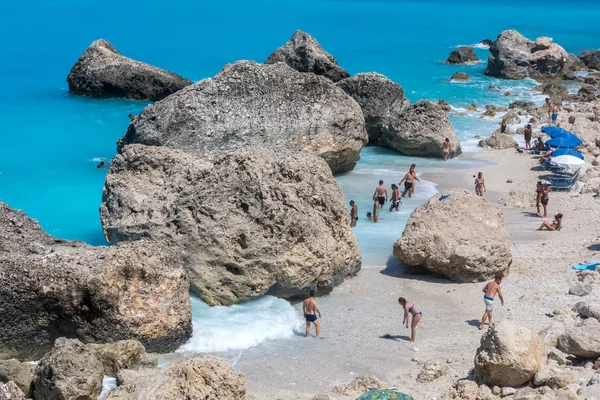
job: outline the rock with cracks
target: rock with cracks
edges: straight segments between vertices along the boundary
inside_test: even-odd
[[[478,143],[478,147],[488,148],[495,149],[508,149],[517,147],[517,142],[513,139],[511,135],[505,133],[501,133],[499,129],[494,131],[491,136],[487,138],[482,140]]]
[[[278,151],[305,151],[319,156],[325,159],[334,173],[351,170],[358,161],[360,151],[368,140],[364,124],[364,118],[360,106],[342,90],[329,81],[313,74],[300,73],[284,64],[262,65],[249,61],[241,61],[225,67],[216,77],[198,82],[161,101],[146,107],[135,121],[130,124],[125,137],[121,139],[119,147],[133,143],[178,148],[203,157],[217,159],[229,152],[246,147],[268,147]]]
[[[600,70],[600,50],[595,50],[597,51],[585,51],[580,54],[580,58],[581,60],[588,68],[596,70]]]
[[[381,136],[390,131],[397,122],[403,108],[408,100],[404,96],[404,92],[401,86],[382,75],[377,73],[362,73],[340,81],[336,85],[342,89],[360,105],[365,119],[366,128],[370,142],[377,144]]]
[[[573,355],[580,358],[589,359],[595,359],[600,357],[600,325],[596,320],[596,324],[584,324],[567,328],[566,332],[559,336],[557,347],[565,353]]]
[[[452,124],[444,111],[439,105],[425,100],[423,100],[404,108],[398,119],[392,124],[391,129],[383,134],[379,141],[379,145],[394,149],[406,155],[412,156],[437,157],[442,156],[442,146],[447,137],[450,141],[452,149],[449,157],[455,157],[461,153],[461,147]]]
[[[0,358],[37,359],[50,349],[55,339],[64,336],[75,337],[84,342],[109,342],[126,339],[137,339],[153,352],[172,352],[191,336],[191,312],[189,296],[189,281],[180,255],[158,244],[143,241],[108,247],[93,247],[82,243],[58,240],[44,232],[36,221],[0,202],[0,306]]]
[[[496,385],[502,387],[517,387],[532,381],[546,360],[546,348],[537,334],[526,328],[518,326],[509,320],[504,320],[494,323],[481,339],[481,344],[477,351],[475,358],[475,378],[478,383],[490,386]]]
[[[265,62],[265,64],[272,64],[281,62],[300,72],[306,72],[324,76],[333,82],[337,82],[350,76],[348,72],[341,68],[333,56],[324,50],[314,37],[309,34],[302,31],[298,30],[293,35],[289,41],[271,54]]]
[[[33,384],[34,374],[36,366],[33,364],[26,362],[21,362],[15,359],[11,359],[7,360],[0,360],[0,383],[5,382],[13,382],[23,392],[26,397],[31,397],[33,392]]]
[[[101,210],[101,217],[106,237],[111,243],[148,238],[165,241],[187,259],[192,290],[210,305],[238,303],[267,294],[283,297],[305,296],[310,288],[317,288],[320,293],[329,291],[346,277],[354,275],[361,267],[361,257],[357,242],[349,224],[349,215],[342,192],[324,160],[305,153],[284,154],[268,149],[248,149],[237,151],[211,164],[179,150],[160,147],[134,145],[126,147],[114,161],[107,177]]]
[[[475,54],[472,47],[466,46],[461,46],[451,52],[446,62],[450,64],[461,64],[471,62],[475,62],[479,61],[478,57]]]
[[[125,340],[104,344],[89,344],[88,346],[95,351],[96,357],[100,360],[103,365],[105,375],[113,377],[117,377],[119,371],[126,369],[130,370],[134,370],[142,368],[156,368],[158,365],[158,360],[156,356],[147,354],[144,347],[140,342],[132,340]]]
[[[136,61],[121,55],[108,41],[101,39],[93,42],[90,46],[81,56],[72,68],[67,78],[70,92],[79,95],[97,98],[107,98],[111,97],[153,101],[160,100],[192,84],[192,82],[178,75],[151,65]]]
[[[178,361],[158,369],[144,369],[136,372],[132,371],[120,375],[120,386],[107,396],[106,400],[133,400],[168,399],[244,400],[245,396],[245,379],[243,374],[234,370],[229,361],[213,356],[194,356],[180,361]]]
[[[485,74],[491,76],[508,79],[521,80],[529,77],[538,81],[560,81],[570,72],[577,71],[583,67],[583,63],[574,55],[569,53],[562,47],[552,42],[550,38],[539,38],[535,41],[529,40],[515,30],[506,30],[501,33],[490,48],[490,54]]]
[[[408,269],[423,269],[446,277],[457,282],[479,282],[500,274],[507,274],[512,261],[509,237],[505,224],[504,216],[500,209],[485,199],[467,191],[457,189],[446,193],[450,196],[440,201],[441,194],[437,194],[430,198],[428,202],[418,207],[410,216],[402,237],[395,242],[393,251],[394,255]]]

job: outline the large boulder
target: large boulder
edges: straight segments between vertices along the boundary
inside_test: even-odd
[[[350,96],[356,100],[361,107],[365,119],[366,129],[370,142],[377,143],[380,137],[386,132],[390,131],[398,119],[407,100],[404,96],[404,92],[401,86],[382,75],[377,73],[360,73],[335,84],[342,89]]]
[[[33,390],[33,383],[35,368],[36,368],[34,364],[20,361],[15,359],[11,359],[7,360],[0,360],[0,383],[14,382],[18,387],[27,397],[31,397]]]
[[[566,99],[569,95],[568,89],[560,84],[552,83],[546,83],[548,84],[539,85],[533,89],[538,90],[550,98],[554,104],[562,104],[562,101]]]
[[[394,243],[393,254],[408,269],[421,268],[459,282],[479,282],[499,274],[506,274],[512,262],[509,237],[505,224],[504,216],[500,209],[485,199],[467,191],[455,189],[449,192],[447,197],[440,201],[441,194],[436,194],[425,203],[417,208],[410,216],[402,236]]]
[[[496,385],[502,387],[515,387],[531,382],[546,360],[546,348],[537,334],[529,329],[515,325],[512,321],[504,320],[493,324],[487,332],[482,336],[480,345],[475,356],[475,378],[478,383],[490,386]]]
[[[600,357],[600,325],[596,320],[596,324],[583,324],[579,326],[572,326],[566,329],[568,330],[558,338],[558,348],[562,351],[580,358],[593,359]]]
[[[404,108],[400,116],[389,131],[384,132],[379,141],[379,145],[391,148],[409,156],[440,157],[442,153],[442,147],[446,138],[450,139],[452,150],[450,157],[455,157],[461,153],[461,147],[453,127],[447,115],[439,105],[426,100],[423,100]]]
[[[505,133],[501,133],[499,129],[494,131],[491,136],[485,139],[481,140],[478,144],[479,147],[497,149],[508,149],[517,147],[517,142],[513,139],[511,135]]]
[[[580,70],[584,64],[574,55],[569,53],[560,46],[552,42],[550,38],[539,38],[535,41],[529,40],[515,30],[506,30],[501,33],[490,48],[490,54],[485,74],[491,76],[508,79],[520,80],[528,77],[538,81],[557,81],[563,79],[568,72]]]
[[[262,65],[249,61],[241,61],[225,67],[215,78],[203,80],[161,101],[146,107],[141,114],[129,127],[119,146],[134,143],[172,147],[205,157],[215,159],[242,147],[267,147],[281,151],[306,151],[324,158],[335,173],[351,170],[358,161],[360,151],[368,140],[364,124],[364,118],[360,106],[342,90],[329,81],[313,74],[300,73],[284,64]]]
[[[290,40],[271,54],[264,63],[271,64],[282,62],[294,69],[300,72],[306,72],[324,76],[333,82],[337,82],[350,76],[348,72],[341,68],[333,56],[324,50],[314,37],[309,34],[299,30],[292,35]]]
[[[106,237],[111,243],[148,238],[168,241],[171,247],[187,257],[192,290],[210,305],[237,303],[267,294],[283,297],[303,296],[312,287],[324,293],[361,268],[361,257],[355,236],[351,230],[343,194],[323,159],[305,153],[281,154],[273,150],[254,148],[239,150],[213,163],[206,162],[179,150],[162,147],[130,145],[114,161],[106,179],[101,216]]]
[[[108,41],[101,39],[93,42],[81,56],[72,68],[67,78],[70,92],[79,95],[97,98],[107,98],[112,97],[153,101],[160,100],[193,83],[174,73],[122,56]]]
[[[478,57],[475,54],[472,47],[466,46],[461,46],[451,52],[447,60],[447,63],[452,64],[461,64],[471,62],[475,62],[479,61]]]
[[[44,232],[36,221],[0,202],[0,306],[0,358],[39,359],[52,345],[55,339],[63,336],[76,337],[85,342],[108,342],[126,339],[137,339],[152,351],[166,352],[173,351],[191,336],[191,310],[188,292],[189,283],[181,255],[157,244],[143,241],[108,247],[92,247],[79,242],[60,241]]]
[[[102,362],[104,370],[104,375],[113,377],[117,377],[118,372],[124,369],[133,370],[143,368],[154,368],[158,366],[158,359],[154,356],[147,354],[144,347],[139,341],[129,340],[124,340],[111,343],[103,344],[89,344],[88,346],[95,351],[96,357]]]
[[[596,70],[600,70],[600,50],[595,50],[597,51],[585,51],[580,54],[580,58],[583,63],[584,63],[586,67]]]
[[[109,394],[105,399],[110,400],[133,400],[170,399],[243,400],[245,396],[245,379],[243,374],[235,370],[227,360],[212,356],[194,356],[158,369],[146,369],[135,372],[120,375],[120,386]]]
[[[52,349],[40,360],[35,372],[34,391],[34,399],[39,400],[53,400],[74,399],[87,400],[96,399],[102,390],[103,368],[101,361],[97,358],[95,352],[76,339],[59,338]]]
[[[10,381],[0,385],[0,400],[25,400],[26,397],[22,390],[14,382]]]

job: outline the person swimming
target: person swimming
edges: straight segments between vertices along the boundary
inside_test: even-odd
[[[98,169],[102,169],[105,168],[106,165],[104,161],[100,161],[100,162],[97,166]]]

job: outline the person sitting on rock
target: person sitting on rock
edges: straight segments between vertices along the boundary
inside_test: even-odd
[[[414,303],[409,302],[403,297],[401,297],[397,300],[403,309],[404,313],[403,325],[404,323],[407,329],[408,328],[409,318],[409,314],[412,315],[411,332],[410,342],[415,342],[416,338],[416,328],[418,324],[422,317],[422,312],[418,309]]]
[[[488,282],[482,290],[484,293],[484,301],[486,309],[482,318],[479,330],[482,330],[487,320],[488,322],[488,327],[492,325],[492,319],[493,305],[496,294],[498,294],[502,305],[504,305],[504,301],[500,286],[503,278],[498,274],[493,281]]]
[[[349,204],[350,204],[351,208],[351,227],[355,227],[357,223],[358,219],[358,207],[355,203],[354,200],[351,200]]]
[[[544,221],[541,225],[537,230],[538,231],[542,231],[540,230],[546,229],[550,231],[560,231],[562,227],[562,219],[563,217],[562,213],[559,213],[555,215],[555,219],[554,220],[551,224],[546,221]]]

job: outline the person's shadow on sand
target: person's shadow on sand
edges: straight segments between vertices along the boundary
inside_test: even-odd
[[[469,320],[465,321],[468,325],[476,327],[479,327],[481,322],[480,320],[472,319],[474,320]]]
[[[395,335],[385,334],[379,337],[385,339],[387,339],[396,341],[400,341],[402,340],[407,341],[411,340],[409,336],[401,335]]]

